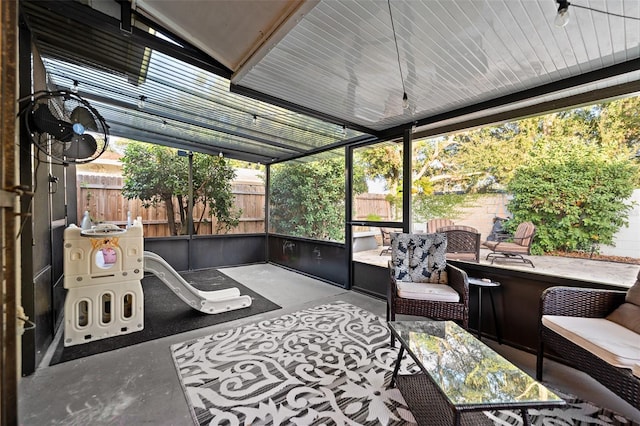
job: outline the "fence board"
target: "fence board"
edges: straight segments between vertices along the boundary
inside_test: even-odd
[[[170,235],[167,219],[167,207],[162,203],[145,208],[140,200],[128,200],[122,194],[124,179],[120,176],[77,174],[78,218],[83,217],[84,211],[88,210],[94,223],[101,222],[108,222],[122,226],[126,225],[127,214],[130,210],[132,218],[141,217],[145,236],[166,236]],[[232,185],[232,192],[235,197],[235,208],[242,209],[242,215],[238,226],[226,232],[222,229],[221,233],[229,234],[256,233],[264,232],[264,206],[265,200],[264,185],[258,184],[237,183]],[[203,210],[203,205],[195,205],[194,210],[194,223],[199,235],[210,235],[217,221],[210,213],[207,206],[200,221]],[[180,220],[178,205],[175,201],[174,210],[179,227]]]

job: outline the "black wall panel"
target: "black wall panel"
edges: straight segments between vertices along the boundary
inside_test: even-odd
[[[188,237],[154,238],[144,238],[144,250],[154,252],[162,257],[177,271],[185,271],[189,270],[188,255],[189,245],[189,241]]]
[[[60,220],[52,229],[52,279],[53,287],[52,296],[53,322],[57,325],[62,321],[62,317],[64,310],[64,298],[66,294],[66,289],[64,289],[63,274],[64,253],[63,244],[63,235],[66,228],[64,221]]]
[[[562,277],[520,270],[501,268],[467,262],[460,262],[452,261],[451,263],[465,270],[470,277],[487,278],[501,283],[500,287],[493,290],[496,305],[497,317],[501,329],[503,342],[530,352],[535,352],[538,340],[537,335],[539,316],[539,302],[542,292],[547,288],[553,286],[561,286],[620,289],[614,286],[610,286]],[[483,331],[495,336],[492,314],[490,307],[488,293],[485,289],[483,293],[482,325]],[[470,327],[477,330],[478,322],[478,295],[477,288],[470,286]]]
[[[486,278],[500,282],[501,286],[493,290],[497,317],[502,337],[503,343],[531,352],[536,352],[540,296],[545,289],[554,286],[563,286],[620,289],[618,287],[555,276],[520,270],[500,268],[472,263],[451,261],[455,265],[466,271],[469,277]],[[352,288],[374,296],[386,298],[387,285],[389,273],[387,268],[358,262],[354,262],[354,280]],[[488,291],[483,290],[482,327],[483,334],[497,338],[493,320]],[[477,331],[478,323],[478,289],[470,285],[470,302],[469,325],[472,330]]]
[[[259,235],[238,235],[216,236],[197,236],[192,241],[192,246],[191,269],[201,269],[215,267],[248,264],[265,262],[265,251],[266,237],[263,233]]]
[[[51,274],[51,269],[48,265],[34,277],[34,300],[35,300],[33,316],[29,316],[36,325],[35,344],[36,349],[35,354],[35,366],[39,364],[54,336],[54,326],[52,312],[52,297]]]
[[[387,290],[389,279],[389,273],[387,268],[383,268],[375,265],[358,262],[353,262],[353,278],[352,289],[368,294],[375,297],[387,299]]]
[[[269,261],[331,282],[346,288],[348,281],[348,263],[346,259],[346,251],[343,244],[288,237],[270,235],[268,240],[269,252]]]

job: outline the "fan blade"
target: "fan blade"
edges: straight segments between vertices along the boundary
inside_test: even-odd
[[[93,156],[97,150],[97,143],[94,137],[89,134],[85,134],[81,135],[75,134],[72,138],[68,148],[65,151],[65,156],[71,159],[84,159],[89,158]]]
[[[77,106],[72,112],[70,116],[72,123],[80,123],[84,128],[89,130],[98,131],[97,125],[95,120],[93,116],[90,111],[86,108],[81,106]]]
[[[46,104],[38,104],[37,108],[32,110],[31,117],[36,130],[40,133],[47,133],[56,139],[66,142],[70,140],[74,133],[72,128],[72,124],[66,122],[58,119],[54,116],[49,108]]]

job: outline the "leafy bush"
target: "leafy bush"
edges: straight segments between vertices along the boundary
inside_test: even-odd
[[[269,224],[272,232],[288,235],[325,240],[344,241],[345,211],[345,170],[344,157],[334,159],[328,159],[303,163],[291,162],[272,166],[270,181],[270,220]]]
[[[507,228],[512,231],[520,222],[531,221],[537,228],[532,250],[533,255],[553,251],[590,250],[599,244],[612,244],[614,235],[620,227],[628,225],[628,215],[633,206],[625,201],[632,195],[637,170],[629,160],[608,158],[595,147],[586,143],[564,142],[553,147],[546,146],[543,152],[534,152],[529,163],[518,168],[507,187],[514,196],[507,207],[514,217],[508,222]]]

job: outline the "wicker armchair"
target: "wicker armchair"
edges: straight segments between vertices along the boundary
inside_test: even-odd
[[[447,260],[461,260],[479,262],[480,254],[480,243],[481,235],[478,230],[472,227],[460,225],[452,225],[439,228],[437,232],[447,234]]]
[[[416,288],[425,287],[425,293],[418,294],[414,297],[408,297],[401,290],[400,286],[408,283],[404,280],[400,281],[397,277],[396,268],[401,268],[395,260],[395,255],[399,251],[395,239],[399,235],[411,235],[409,234],[394,234],[392,241],[392,259],[389,263],[390,281],[387,294],[387,321],[394,321],[397,314],[419,316],[440,320],[452,320],[458,322],[464,329],[468,328],[469,305],[469,287],[467,274],[462,270],[450,264],[445,264],[442,276],[446,276],[446,283],[433,284],[423,283],[415,283]],[[442,301],[442,295],[437,293],[439,288],[456,296],[457,301]],[[430,238],[430,234],[417,234],[413,237],[422,238]],[[436,288],[435,293],[429,293],[429,288]],[[444,250],[439,254],[444,260]],[[391,344],[395,343],[392,335]],[[411,281],[409,285],[415,285]],[[400,292],[405,295],[401,297]]]
[[[542,315],[550,315],[593,318],[604,318],[625,302],[625,291],[617,291],[566,287],[551,287],[543,292],[541,299],[539,330],[539,345],[537,356],[536,376],[537,380],[542,380],[543,371],[544,347],[550,348],[571,366],[586,373],[635,407],[640,408],[640,378],[634,375],[631,369],[616,367],[546,327],[542,323]]]

